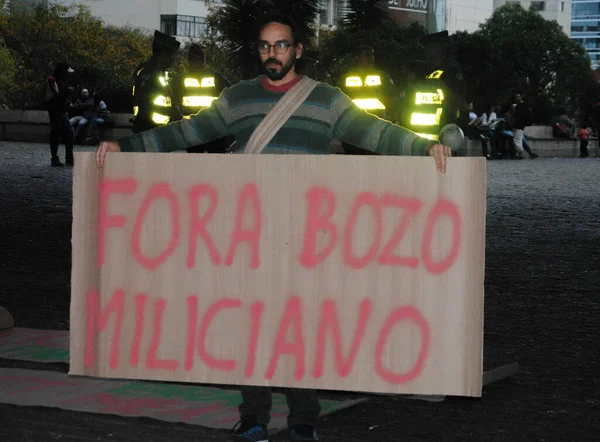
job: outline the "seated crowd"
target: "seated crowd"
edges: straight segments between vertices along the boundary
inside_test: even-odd
[[[489,159],[502,159],[506,158],[515,159],[521,159],[522,155],[515,145],[515,115],[517,104],[511,104],[504,113],[500,105],[490,105],[488,109],[479,116],[474,111],[473,101],[464,106],[460,111],[457,121],[458,126],[462,129],[466,137],[473,140],[480,140],[482,148],[482,155]],[[524,134],[521,138],[523,150],[527,152],[530,158],[534,159],[539,156],[532,151],[530,146]]]
[[[75,144],[98,144],[103,137],[104,129],[112,123],[107,105],[97,93],[91,95],[87,89],[83,88],[80,92],[79,97],[73,102],[69,103],[69,121],[75,132]]]

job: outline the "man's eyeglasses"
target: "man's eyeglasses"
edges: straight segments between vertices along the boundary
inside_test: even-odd
[[[294,45],[291,43],[282,41],[276,43],[272,45],[265,42],[259,42],[257,45],[257,49],[259,53],[264,54],[268,54],[271,48],[274,48],[275,52],[279,54],[286,53],[289,47]]]

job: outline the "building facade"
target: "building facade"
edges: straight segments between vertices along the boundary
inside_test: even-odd
[[[398,24],[404,25],[414,22],[420,23],[431,33],[447,30],[451,33],[462,31],[472,32],[478,29],[479,24],[484,22],[493,13],[493,0],[387,0],[384,4]],[[321,0],[320,16],[319,20],[320,26],[335,27],[341,22],[346,11],[346,0]]]
[[[592,69],[596,69],[600,67],[600,1],[580,0],[572,0],[571,38],[581,44],[587,51],[591,60]]]
[[[174,36],[181,41],[201,37],[206,31],[206,18],[209,12],[205,0],[57,0],[63,4],[82,4],[90,8],[92,15],[102,20],[107,24],[118,26],[131,26],[143,29],[150,33],[156,29]],[[221,4],[221,0],[211,2],[215,5]]]
[[[494,0],[494,9],[495,9],[506,4],[520,4],[523,8],[528,10],[532,8],[536,10],[547,20],[556,20],[568,36],[571,32],[571,12],[572,0],[556,0],[534,1],[526,0],[522,1],[508,0]]]
[[[446,0],[445,28],[452,34],[459,31],[474,32],[479,29],[479,25],[484,23],[492,15],[494,8],[494,0]]]
[[[131,26],[143,29],[150,33],[158,29],[181,40],[201,37],[206,30],[206,20],[209,10],[205,0],[51,0],[61,4],[81,4],[87,6],[93,15],[107,24],[118,26]],[[437,32],[447,30],[451,33],[462,31],[472,32],[477,30],[480,23],[484,22],[493,12],[494,0],[385,0],[383,4],[399,24],[403,25],[414,22],[420,23],[430,32]],[[321,27],[332,29],[340,24],[347,10],[347,0],[321,0],[318,21]],[[10,0],[16,5],[30,5],[48,0]],[[217,7],[222,4],[222,0],[211,0],[210,4]]]

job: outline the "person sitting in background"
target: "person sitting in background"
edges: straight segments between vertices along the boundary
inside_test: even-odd
[[[552,124],[553,137],[560,138],[572,138],[575,128],[575,124],[568,116],[565,109],[561,108],[558,112],[558,116],[555,117]]]
[[[477,126],[477,128],[481,135],[482,135],[489,140],[492,148],[492,154],[487,156],[490,157],[497,158],[498,147],[497,144],[499,137],[496,137],[496,133],[495,131],[497,126],[500,121],[496,112],[496,106],[492,105],[489,105],[488,109],[489,115],[485,111],[479,119],[479,123]]]
[[[468,138],[474,140],[480,140],[482,149],[482,155],[487,158],[489,158],[488,151],[488,143],[490,139],[483,134],[478,128],[481,120],[474,111],[473,101],[469,103],[461,109],[458,117],[457,124],[463,131]]]
[[[69,114],[77,114],[70,118],[70,124],[75,129],[74,142],[76,143],[81,137],[87,135],[83,132],[88,130],[89,117],[91,118],[94,106],[94,100],[92,96],[91,97],[87,88],[83,88],[78,99],[69,106]]]
[[[85,139],[86,144],[97,144],[102,140],[104,128],[110,121],[110,111],[108,111],[107,106],[100,96],[97,92],[93,97],[93,110],[89,119],[91,126],[90,136]]]

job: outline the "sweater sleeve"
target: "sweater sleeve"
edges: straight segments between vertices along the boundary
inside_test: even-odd
[[[188,118],[123,138],[118,140],[121,152],[168,152],[187,149],[228,135],[228,126],[226,117],[228,106],[225,91],[213,102],[210,107],[202,110]]]
[[[333,92],[331,104],[331,113],[332,137],[361,148],[378,154],[385,155],[426,156],[428,148],[434,141],[420,137],[413,132],[400,126],[379,118],[357,107],[348,96],[337,89]]]

